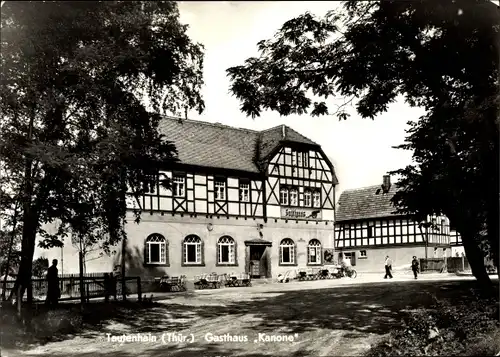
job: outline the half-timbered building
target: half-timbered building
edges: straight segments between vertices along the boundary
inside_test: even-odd
[[[346,260],[359,271],[383,271],[385,256],[390,256],[396,266],[410,265],[413,256],[420,258],[441,258],[445,255],[451,256],[450,238],[452,234],[449,219],[444,216],[429,216],[425,222],[416,221],[412,216],[396,213],[396,209],[390,201],[396,192],[396,187],[391,182],[389,175],[384,175],[382,184],[363,188],[344,191],[339,198],[336,215],[335,232],[335,244],[339,260]],[[455,240],[459,238],[457,234],[453,234]]]
[[[130,220],[126,225],[127,237],[126,269],[128,275],[148,277],[185,275],[189,278],[202,273],[235,273],[248,272],[255,278],[270,278],[298,267],[323,265],[323,248],[333,248],[335,187],[337,180],[332,164],[319,145],[289,127],[282,125],[261,132],[205,122],[173,118],[164,118],[159,129],[177,148],[179,162],[158,172],[147,188],[147,193],[138,200],[129,198]],[[103,257],[87,262],[87,271],[108,271],[120,263],[121,255],[117,254],[110,258]],[[140,207],[143,213],[139,224],[133,222],[132,210]],[[171,178],[172,188],[167,190],[159,183],[163,177]],[[65,273],[71,268],[65,262]],[[74,264],[75,273],[79,265]]]

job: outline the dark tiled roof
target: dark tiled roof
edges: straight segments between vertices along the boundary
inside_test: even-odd
[[[164,118],[160,124],[160,132],[165,135],[166,139],[174,143],[178,152],[178,157],[182,163],[191,165],[240,170],[251,172],[258,172],[258,169],[254,162],[254,157],[258,132],[250,130],[235,128],[219,124],[213,124],[199,121],[187,120],[180,120],[176,118]]]
[[[392,204],[390,200],[393,197],[397,190],[396,186],[392,184],[387,194],[383,192],[381,185],[376,185],[363,188],[344,191],[340,196],[338,202],[338,206],[336,214],[336,222],[342,221],[375,218],[380,218],[395,215],[396,208]]]
[[[208,167],[227,169],[232,169],[256,173],[259,172],[259,164],[283,141],[289,141],[318,146],[318,144],[300,134],[289,127],[281,125],[261,132],[252,130],[232,127],[225,125],[177,118],[165,117],[160,124],[160,132],[165,135],[166,139],[174,143],[177,149],[180,162],[185,164]]]

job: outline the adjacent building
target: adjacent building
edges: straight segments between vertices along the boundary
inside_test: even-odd
[[[250,273],[253,278],[270,278],[298,267],[320,266],[324,263],[322,252],[334,247],[335,188],[337,181],[333,165],[318,144],[283,124],[265,131],[256,131],[198,121],[170,118],[164,118],[160,126],[167,139],[175,143],[178,153],[179,163],[158,172],[147,186],[148,193],[138,200],[130,198],[128,204],[131,211],[126,225],[127,239],[125,260],[127,276],[158,277],[167,274],[171,276],[186,275],[188,279],[203,273]],[[68,243],[62,250],[38,251],[50,259],[57,258],[64,260],[64,273],[78,273],[77,251]],[[86,272],[101,272],[110,271],[121,262],[121,253],[119,248],[116,255],[91,258],[86,263]],[[132,210],[140,206],[143,212],[140,224],[134,224]],[[168,190],[158,183],[166,176],[172,180],[172,188]]]
[[[450,238],[453,237],[455,246],[460,243],[458,234],[450,231],[450,223],[447,217],[443,216],[428,217],[426,222],[431,223],[433,228],[426,228],[427,225],[413,219],[411,215],[398,214],[390,199],[396,194],[396,187],[391,182],[389,175],[385,175],[381,184],[362,188],[344,191],[339,198],[336,215],[335,230],[335,247],[338,253],[339,260],[345,259],[360,272],[382,271],[386,255],[391,257],[395,266],[409,265],[414,255],[420,258],[440,258],[446,255],[451,257],[451,245]]]

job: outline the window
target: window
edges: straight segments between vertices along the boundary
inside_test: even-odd
[[[297,166],[299,167],[303,167],[303,153],[301,152],[297,152]]]
[[[291,156],[292,154],[292,166],[295,167],[297,166],[297,152],[293,151],[292,150]]]
[[[248,183],[244,183],[240,182],[239,189],[239,200],[242,202],[249,202],[250,200],[250,184]]]
[[[298,193],[297,189],[291,189],[289,195],[290,193],[290,205],[294,206],[298,206]]]
[[[284,188],[281,188],[280,191],[280,204],[283,205],[287,205],[289,204],[288,195],[288,189]]]
[[[367,233],[368,238],[372,238],[374,235],[373,228],[374,224],[373,222],[369,222],[368,224]]]
[[[157,177],[154,175],[148,175],[146,176],[146,180],[144,183],[144,189],[145,193],[155,193],[157,184]]]
[[[235,253],[235,243],[234,239],[228,236],[223,236],[218,241],[218,264],[236,264]]]
[[[222,180],[216,180],[215,183],[215,199],[218,200],[225,200],[226,194],[225,196],[226,186],[226,182]]]
[[[174,196],[179,197],[184,197],[185,195],[185,177],[177,175],[173,177],[173,188]]]
[[[307,207],[311,207],[312,201],[312,194],[310,190],[305,190],[304,193],[304,206]]]
[[[295,244],[292,239],[286,238],[281,241],[280,246],[280,264],[286,265],[287,264],[291,264],[289,265],[295,264]]]
[[[367,254],[366,250],[361,250],[360,253],[360,258],[367,258]]]
[[[320,207],[321,205],[321,196],[319,191],[317,190],[313,192],[313,206],[316,207]]]
[[[321,245],[320,241],[316,239],[312,239],[309,243],[308,248],[308,263],[313,264],[321,264]]]
[[[199,237],[194,235],[190,235],[185,238],[183,243],[184,257],[184,264],[202,264],[202,242]]]
[[[146,264],[167,264],[167,242],[165,238],[161,235],[155,233],[148,236],[145,242],[145,248],[144,259]]]

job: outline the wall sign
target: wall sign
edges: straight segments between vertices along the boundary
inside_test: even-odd
[[[281,217],[285,219],[306,220],[321,220],[321,210],[316,208],[293,208],[281,207]]]

